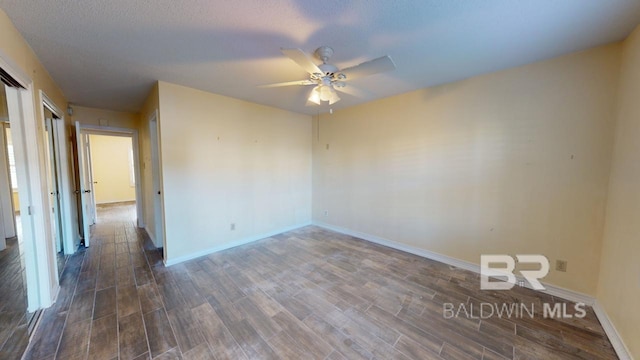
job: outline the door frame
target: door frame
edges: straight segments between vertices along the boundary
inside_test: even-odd
[[[135,189],[136,197],[136,205],[137,227],[141,228],[145,228],[143,213],[143,201],[144,203],[141,180],[139,154],[139,137],[137,129],[103,126],[93,125],[80,123],[80,130],[81,134],[127,137],[132,139],[133,158],[134,166]]]
[[[73,254],[77,251],[74,230],[74,226],[72,218],[73,191],[70,172],[68,151],[67,128],[65,121],[64,112],[48,97],[44,91],[39,91],[40,98],[43,136],[44,136],[45,108],[46,108],[59,118],[53,120],[53,126],[52,130],[56,141],[54,143],[56,154],[56,165],[58,168],[57,179],[60,193],[60,214],[62,223],[63,245],[65,255]]]
[[[80,238],[84,239],[83,244],[86,248],[90,246],[91,226],[95,224],[96,219],[95,198],[91,176],[91,156],[89,140],[89,135],[81,132],[81,126],[79,121],[75,121],[76,149],[78,165],[77,168],[78,172],[77,183],[77,199],[76,203],[79,205],[78,212],[78,224],[80,229]],[[87,197],[92,201],[88,202]],[[90,209],[87,211],[88,204]]]
[[[159,113],[157,109],[148,117],[150,146],[152,187],[151,195],[153,198],[153,212],[154,224],[153,235],[147,228],[147,232],[151,238],[155,246],[163,248],[163,259],[166,259],[167,246],[166,245],[166,233],[164,211],[164,201],[162,173],[162,165],[160,135]]]
[[[42,191],[46,181],[43,168],[42,151],[43,143],[39,135],[36,111],[37,107],[33,81],[0,50],[0,66],[21,85],[23,89],[5,87],[15,155],[17,167],[18,191],[21,200],[20,205],[22,229],[22,243],[24,248],[25,270],[27,282],[28,311],[32,312],[52,305],[59,290],[58,275],[56,269],[55,253],[52,244],[48,217],[49,199],[48,194]]]

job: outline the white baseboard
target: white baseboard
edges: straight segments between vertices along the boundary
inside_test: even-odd
[[[134,199],[128,200],[116,200],[110,201],[96,202],[96,205],[106,205],[121,204],[119,203],[124,204],[135,203],[136,201],[135,197]]]
[[[167,267],[190,260],[207,255],[224,250],[243,245],[279,234],[306,226],[311,225],[311,221],[295,225],[256,235],[248,237],[220,245],[190,254],[173,259],[165,260],[164,263]]]
[[[433,260],[449,265],[480,274],[480,265],[423,249],[373,235],[340,227],[317,221],[313,221],[314,225],[347,235],[353,236],[368,241],[378,244]],[[567,300],[575,302],[581,302],[591,306],[595,300],[592,296],[560,287],[558,286],[542,282],[546,289],[542,292]],[[523,277],[518,276],[517,279],[528,285]]]
[[[313,225],[378,244],[453,266],[480,274],[480,266],[473,263],[405,244],[373,235],[329,224],[319,221],[312,221]],[[625,360],[633,360],[632,356],[607,314],[594,297],[586,294],[543,282],[545,288],[544,292],[550,295],[570,301],[576,302],[580,302],[593,307],[595,313],[613,346],[619,358]],[[519,277],[518,280],[524,280],[524,278]]]
[[[313,225],[347,235],[359,238],[371,242],[398,250],[440,262],[463,269],[477,273],[480,273],[480,266],[476,264],[437,253],[423,249],[404,244],[398,242],[373,235],[352,230],[318,221],[313,221]]]
[[[597,300],[596,300],[592,307],[605,332],[613,346],[616,353],[621,360],[633,360],[631,353],[623,341],[622,338],[604,309]]]

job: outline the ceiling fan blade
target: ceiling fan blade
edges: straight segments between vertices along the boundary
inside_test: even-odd
[[[360,98],[365,98],[363,99],[369,98],[372,94],[368,92],[348,84],[342,87],[335,87],[335,90]]]
[[[323,74],[323,72],[309,57],[305,52],[298,48],[292,49],[287,49],[281,48],[282,53],[294,61],[306,71],[311,74],[318,73]]]
[[[395,65],[392,59],[388,55],[376,59],[361,63],[361,64],[341,70],[343,71],[340,72],[346,76],[346,80],[350,80],[375,74],[390,71],[395,69]]]
[[[285,82],[270,84],[257,86],[260,88],[269,88],[280,87],[298,85],[312,85],[316,83],[310,80],[298,80],[296,81]]]

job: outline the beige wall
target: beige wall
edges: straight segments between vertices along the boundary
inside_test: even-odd
[[[102,126],[121,128],[134,129],[138,127],[139,115],[135,113],[115,111],[73,105],[73,120],[85,125]]]
[[[36,104],[34,104],[37,119],[42,119],[42,111],[38,91],[41,90],[52,100],[59,109],[66,109],[67,105],[67,101],[62,92],[47,72],[29,46],[2,9],[0,9],[0,56],[9,61],[13,65],[17,66],[26,76],[30,77],[34,84],[34,91]]]
[[[269,233],[311,222],[311,117],[167,83],[159,82],[162,171],[163,177],[167,262]],[[230,231],[230,223],[236,223],[236,231]]]
[[[544,281],[569,289],[594,295],[596,291],[612,140],[614,110],[620,45],[611,45],[546,61],[384,99],[322,116],[314,128],[313,219],[478,264],[481,254],[544,254],[552,261],[563,259],[568,261],[568,273],[551,272]]]
[[[618,113],[608,198],[606,222],[603,241],[601,271],[597,299],[603,306],[635,358],[640,359],[640,182],[640,27],[623,43],[622,61],[618,103]]]
[[[8,121],[8,113],[6,97],[5,88],[4,84],[0,83],[0,121]]]
[[[18,213],[20,212],[20,206],[19,195],[17,191],[13,190],[12,193],[13,201],[14,211]]]
[[[135,201],[135,184],[131,182],[132,171],[130,157],[132,149],[132,138],[128,137],[94,135],[90,135],[90,140],[92,164],[92,170],[96,203],[99,204],[129,201]]]

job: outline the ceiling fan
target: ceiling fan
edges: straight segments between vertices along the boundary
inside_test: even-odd
[[[395,64],[389,56],[384,56],[350,67],[341,70],[328,62],[334,52],[332,48],[327,46],[322,46],[315,50],[314,55],[323,63],[318,65],[303,51],[297,48],[291,49],[281,48],[283,54],[295,62],[310,74],[308,79],[304,80],[285,82],[260,86],[266,88],[296,85],[315,85],[308,98],[307,105],[315,104],[319,105],[324,101],[333,104],[340,100],[337,91],[343,92],[358,96],[356,89],[347,87],[347,81],[379,73],[390,71],[395,69]]]

